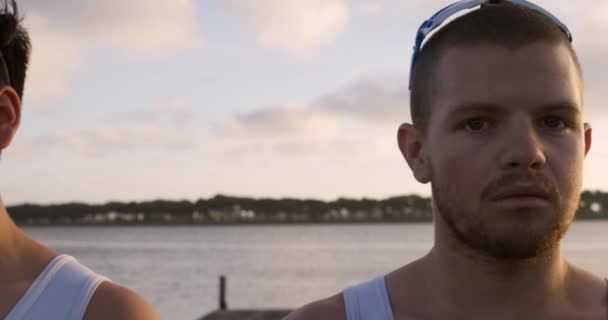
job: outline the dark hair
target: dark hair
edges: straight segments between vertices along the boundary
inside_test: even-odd
[[[0,63],[0,68],[6,67],[6,71],[0,70],[0,75],[7,74],[9,79],[7,80],[4,76],[0,76],[0,86],[9,85],[15,89],[20,99],[23,99],[24,86],[29,59],[31,47],[29,35],[25,29],[21,24],[22,20],[15,0],[3,0],[0,6],[0,50],[5,64]]]
[[[493,44],[510,49],[517,49],[526,45],[541,42],[552,44],[565,44],[570,51],[578,70],[582,75],[582,70],[577,56],[567,36],[552,20],[541,14],[529,9],[513,4],[491,4],[457,18],[436,32],[422,48],[412,72],[410,103],[410,109],[413,125],[426,135],[430,119],[432,90],[436,81],[440,81],[440,78],[436,76],[435,67],[443,52],[451,46],[473,46],[483,44]]]

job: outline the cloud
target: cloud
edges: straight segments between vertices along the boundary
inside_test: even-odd
[[[222,0],[223,4],[248,20],[256,28],[258,40],[267,47],[283,49],[293,54],[297,54],[317,48],[330,42],[345,26],[349,17],[349,8],[344,0],[309,0],[305,1],[295,0],[258,0],[254,1],[244,0]]]
[[[125,51],[134,56],[155,57],[173,54],[182,50],[202,48],[203,44],[202,36],[198,34],[194,0],[167,1],[159,0],[110,0],[106,1],[88,0],[71,1],[67,0],[48,1],[24,0],[19,4],[25,14],[24,23],[32,38],[33,48],[30,68],[26,85],[27,99],[37,106],[49,105],[49,101],[64,96],[70,78],[86,61],[84,50],[100,48],[117,48]]]
[[[219,135],[223,136],[244,138],[303,137],[309,139],[313,137],[324,137],[336,135],[346,126],[361,125],[387,126],[394,127],[405,121],[409,121],[409,91],[406,84],[406,78],[402,75],[390,75],[378,80],[363,80],[357,81],[346,87],[333,91],[318,98],[309,103],[299,104],[286,104],[263,108],[244,114],[239,114],[219,125],[215,125],[214,132]]]
[[[154,123],[163,124],[172,123],[178,128],[182,128],[189,123],[190,123],[194,115],[194,112],[190,104],[183,97],[160,97],[150,102],[150,105],[145,107],[132,109],[126,112],[112,115],[108,121],[115,123],[141,124],[142,123],[149,124]]]
[[[233,163],[239,165],[246,163],[256,162],[268,164],[274,162],[288,161],[292,159],[315,158],[319,160],[336,159],[347,159],[351,161],[361,160],[361,155],[369,154],[376,149],[374,144],[364,140],[357,140],[353,138],[343,137],[337,137],[329,135],[323,139],[313,139],[307,140],[302,138],[298,139],[293,138],[279,139],[274,140],[270,139],[258,139],[254,141],[240,141],[232,140],[221,143],[209,144],[205,145],[203,151],[207,158],[211,158],[222,163]]]
[[[206,146],[207,154],[212,157],[217,157],[222,161],[233,159],[257,161],[266,161],[261,159],[272,159],[312,157],[322,158],[335,157],[352,161],[381,157],[394,151],[394,133],[399,124],[408,119],[408,92],[403,75],[391,75],[379,80],[362,80],[303,104],[286,104],[263,108],[248,113],[235,115],[222,123],[215,125],[212,131],[217,139],[214,143]]]
[[[274,151],[284,155],[301,157],[299,156],[324,155],[331,155],[344,157],[348,157],[363,152],[363,146],[364,144],[355,140],[344,137],[339,137],[337,138],[329,139],[321,143],[317,143],[308,141],[298,141],[284,142],[274,145]]]
[[[603,26],[608,27],[608,3],[604,3],[597,4],[597,6],[592,12],[592,18],[594,22],[595,23]]]
[[[2,151],[2,157],[3,161],[5,158],[12,159],[19,162],[33,160],[38,156],[45,153],[47,149],[45,144],[40,141],[36,141],[23,139],[17,136],[14,142],[6,149]]]
[[[315,137],[332,135],[336,132],[338,123],[336,118],[329,114],[316,110],[306,105],[302,106],[285,105],[260,109],[249,113],[237,115],[218,127],[216,131],[223,135],[231,137],[238,137],[243,139],[254,138],[276,138],[295,137],[311,139]]]
[[[608,70],[608,63],[605,58],[608,57],[608,47],[593,49],[583,46],[575,46],[577,49],[579,58],[583,68],[583,74],[585,81],[585,102],[586,110],[591,112],[589,113],[595,116],[598,115],[604,115],[608,114],[608,111],[605,106],[606,102],[608,99],[608,94],[605,89],[608,85],[608,78],[604,70]],[[607,30],[602,33],[608,32]]]
[[[32,30],[30,34],[32,38],[32,53],[30,59],[30,64],[26,80],[24,96],[24,100],[28,105],[41,106],[48,106],[48,102],[66,95],[68,88],[68,80],[81,66],[83,62],[82,51],[79,45],[76,41],[72,40],[67,37],[57,36],[52,31],[41,29],[36,31]]]
[[[59,145],[72,152],[86,156],[98,156],[110,153],[132,150],[136,148],[159,147],[170,150],[189,149],[194,145],[194,139],[190,134],[151,126],[139,126],[141,127],[123,128],[105,128],[85,129],[61,132],[50,138],[46,138],[58,145]]]
[[[379,16],[383,14],[386,9],[386,4],[382,2],[378,1],[368,1],[362,3],[358,5],[356,11],[359,16],[368,17]]]
[[[49,136],[28,139],[15,143],[16,147],[7,150],[7,156],[19,159],[34,159],[36,156],[61,149],[85,157],[97,157],[120,152],[131,152],[137,149],[159,148],[173,151],[190,149],[195,146],[196,141],[192,132],[171,130],[153,126],[138,126],[126,128],[104,127],[85,129],[64,130]]]
[[[100,1],[96,0],[82,0],[76,1],[66,0],[46,1],[24,0],[23,5],[26,12],[26,22],[34,34],[43,30],[51,32],[55,35],[79,40],[93,47],[108,45],[112,45],[139,55],[154,55],[169,53],[179,50],[195,48],[202,45],[202,38],[196,32],[197,20],[194,0],[165,1],[161,0],[131,0],[127,1],[117,0]]]
[[[314,104],[317,109],[342,116],[351,117],[368,123],[382,125],[390,124],[397,125],[406,120],[409,120],[409,91],[406,84],[407,78],[400,76],[390,76],[385,79],[380,81],[368,80],[363,80],[356,82],[348,87],[326,95],[318,99]]]
[[[7,152],[8,157],[23,160],[32,160],[50,152],[63,151],[86,157],[96,157],[118,152],[133,152],[145,149],[158,149],[174,151],[183,151],[193,149],[202,143],[200,137],[205,137],[201,130],[190,125],[194,113],[189,103],[183,97],[160,97],[150,101],[147,107],[135,108],[128,111],[120,111],[100,120],[100,123],[110,123],[110,126],[79,127],[53,131],[44,135],[24,137],[19,135]]]

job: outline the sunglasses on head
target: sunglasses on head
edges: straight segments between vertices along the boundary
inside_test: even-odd
[[[411,90],[413,69],[418,56],[422,47],[423,42],[427,35],[437,28],[446,20],[453,15],[461,11],[471,9],[477,6],[482,6],[501,3],[508,3],[521,6],[530,9],[547,17],[553,21],[566,35],[571,43],[572,41],[572,36],[568,28],[556,17],[541,7],[528,1],[522,0],[463,0],[448,6],[442,9],[421,24],[417,32],[411,62],[409,88]]]

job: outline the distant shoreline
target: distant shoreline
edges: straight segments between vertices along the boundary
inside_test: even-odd
[[[218,195],[209,199],[200,199],[194,202],[186,200],[178,201],[158,200],[142,202],[111,202],[102,204],[71,203],[52,205],[25,204],[7,207],[9,215],[17,224],[25,226],[43,225],[76,226],[128,226],[143,225],[147,226],[196,225],[226,226],[237,225],[310,225],[420,223],[432,223],[432,203],[430,198],[413,195],[401,196],[378,200],[374,199],[351,199],[341,198],[334,201],[325,201],[310,199],[259,199]],[[586,191],[581,194],[581,199],[577,212],[577,220],[599,220],[608,219],[608,193],[597,191]]]
[[[340,226],[367,225],[393,225],[432,224],[432,221],[423,221],[360,221],[320,222],[284,222],[280,223],[276,222],[243,222],[221,223],[117,223],[95,224],[19,224],[20,227],[34,228],[39,227],[72,227],[76,228],[83,227],[92,227],[96,228],[113,227],[245,227],[249,226],[253,227],[274,226]],[[608,221],[608,218],[577,218],[573,222],[585,222]]]
[[[339,222],[266,222],[241,222],[219,223],[117,223],[95,224],[17,224],[21,227],[101,227],[99,228],[108,227],[165,227],[169,226],[184,227],[220,227],[243,226],[317,226],[324,225],[333,226],[364,225],[382,225],[405,224],[432,224],[432,221],[354,221],[350,222],[346,221],[341,221]]]

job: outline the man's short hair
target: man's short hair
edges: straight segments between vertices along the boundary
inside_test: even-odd
[[[0,3],[0,49],[4,63],[0,63],[0,68],[6,68],[6,71],[0,70],[0,86],[9,85],[15,89],[20,99],[23,99],[24,86],[31,48],[30,39],[28,33],[21,24],[22,20],[15,0],[2,0]],[[8,79],[1,75],[8,74]]]
[[[441,57],[442,52],[452,46],[474,46],[484,44],[491,44],[514,50],[533,43],[564,44],[570,50],[574,62],[581,76],[582,84],[582,69],[577,56],[566,34],[549,18],[535,11],[513,4],[491,4],[471,12],[456,19],[437,31],[422,48],[412,71],[410,103],[410,109],[413,125],[426,136],[430,119],[432,103],[433,89],[441,79],[440,75],[436,74],[436,66]]]

